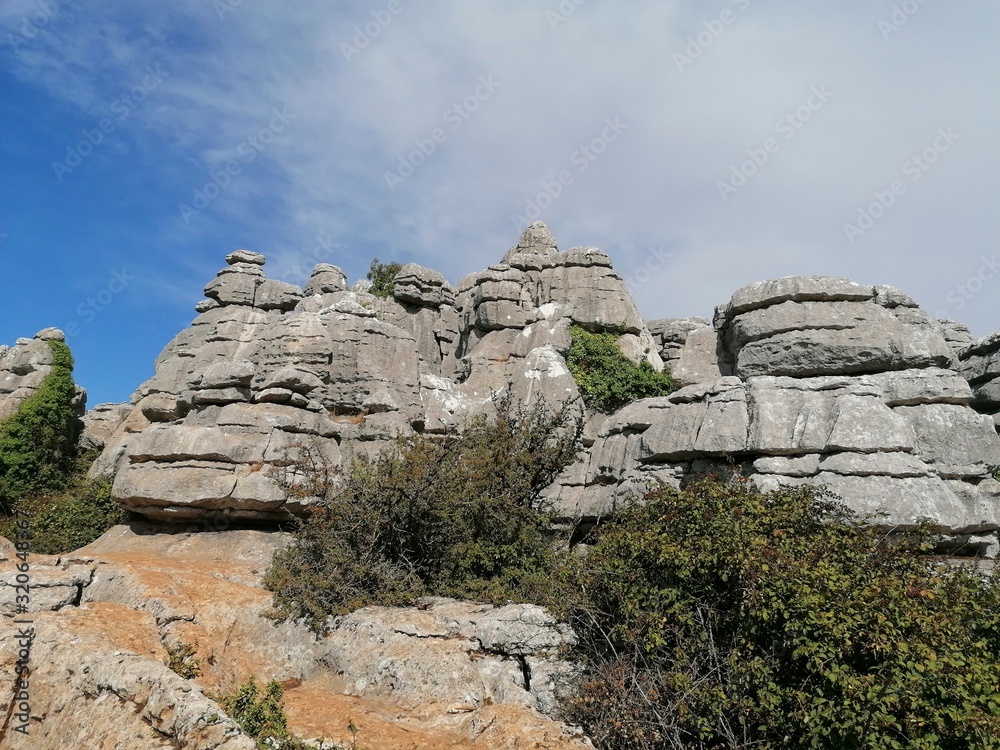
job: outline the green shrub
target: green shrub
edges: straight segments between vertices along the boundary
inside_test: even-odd
[[[669,372],[658,373],[648,362],[635,363],[622,354],[615,343],[619,337],[613,333],[592,333],[575,324],[571,329],[571,345],[566,357],[568,367],[588,407],[599,412],[611,413],[638,399],[667,395],[675,389]]]
[[[423,595],[439,595],[493,602],[544,600],[551,598],[551,573],[557,561],[549,515],[537,507],[537,495],[575,456],[579,439],[578,426],[566,410],[554,415],[540,405],[528,410],[503,401],[495,419],[475,418],[460,435],[445,438],[425,436],[404,439],[375,459],[360,457],[353,462],[342,482],[301,524],[294,544],[276,555],[264,583],[275,595],[276,612],[285,617],[307,617],[318,630],[328,615],[344,613],[369,604],[401,605]]]
[[[930,539],[918,534],[893,544],[816,489],[802,488],[759,494],[741,486],[705,482],[679,492],[662,486],[602,529],[595,545],[580,564],[578,585],[590,602],[576,608],[573,618],[590,675],[567,709],[567,719],[583,725],[601,750],[641,750],[670,747],[783,748],[1000,748],[1000,580],[969,569],[942,566],[920,553],[930,549]]]
[[[48,341],[55,357],[51,370],[32,396],[21,405],[18,411],[0,424],[0,507],[9,515],[20,500],[30,493],[53,491],[66,487],[74,465],[78,424],[72,405],[76,389],[72,378],[73,358],[67,345],[60,341]]]
[[[92,542],[113,526],[128,520],[128,514],[111,497],[111,480],[105,477],[98,479],[88,479],[82,475],[73,479],[70,487],[54,495],[31,495],[21,501],[22,508],[30,514],[32,539],[31,551],[46,555],[57,555],[76,550]]]
[[[373,283],[370,289],[370,294],[380,297],[385,298],[391,295],[394,287],[394,279],[403,266],[398,261],[385,264],[380,263],[378,259],[374,258],[371,262],[369,271],[366,275],[367,279]]]
[[[218,701],[226,712],[257,744],[263,750],[277,749],[282,750],[307,750],[310,746],[292,736],[288,729],[283,703],[284,689],[280,683],[273,680],[268,682],[262,693],[254,679],[250,678],[231,695],[223,697]]]

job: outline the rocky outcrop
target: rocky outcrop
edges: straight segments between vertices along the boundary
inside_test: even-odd
[[[126,508],[157,519],[228,518],[267,520],[301,512],[313,499],[283,482],[303,460],[332,477],[355,455],[376,453],[397,436],[454,431],[476,413],[489,412],[502,391],[519,402],[570,406],[584,422],[584,453],[545,494],[562,517],[594,519],[618,507],[654,478],[680,485],[705,474],[738,471],[760,488],[807,483],[826,485],[859,512],[875,514],[889,526],[909,526],[926,516],[966,549],[993,552],[1000,519],[1000,488],[990,475],[1000,458],[996,425],[1000,402],[1000,335],[973,342],[963,325],[932,319],[901,290],[830,277],[788,277],[749,284],[716,309],[712,323],[698,317],[644,322],[606,253],[588,246],[561,252],[545,224],[534,223],[496,265],[462,279],[454,289],[440,274],[413,263],[401,267],[389,298],[373,297],[366,282],[350,288],[342,270],[325,263],[316,267],[304,291],[265,278],[262,255],[238,250],[209,285],[197,319],[164,349],[153,375],[133,396],[134,409],[112,435],[93,473],[116,473],[113,494]],[[680,390],[668,397],[638,402],[611,416],[586,413],[564,358],[573,326],[618,333],[618,347],[629,357],[661,369],[666,361]]]
[[[64,558],[31,555],[32,596],[29,611],[18,616],[32,621],[29,735],[22,740],[7,727],[11,747],[73,749],[115,745],[121,749],[174,748],[254,748],[211,696],[227,692],[250,677],[283,681],[291,731],[301,737],[351,743],[350,725],[358,727],[361,746],[398,750],[481,747],[561,750],[589,745],[547,715],[574,672],[556,653],[574,637],[537,606],[515,605],[497,608],[445,599],[424,599],[416,608],[364,608],[331,623],[331,633],[321,639],[300,624],[269,619],[270,595],[259,583],[274,551],[288,543],[288,534],[200,527],[166,533],[140,526],[114,528],[92,545]],[[9,545],[0,550],[0,610],[8,624],[16,614],[15,560]],[[0,688],[9,696],[21,649],[14,626],[0,630]],[[168,668],[170,656],[182,644],[194,648],[189,666],[197,666],[197,678],[186,681]]]
[[[955,331],[946,340],[942,325],[922,312],[908,296],[892,287],[864,286],[842,278],[792,277],[753,284],[736,292],[729,303],[718,308],[714,323],[720,376],[707,375],[667,397],[635,402],[604,422],[592,447],[546,493],[564,516],[587,519],[602,516],[631,501],[653,479],[680,486],[706,474],[741,474],[760,490],[799,484],[825,485],[848,505],[889,527],[907,527],[929,517],[958,550],[995,554],[1000,523],[1000,485],[989,474],[1000,461],[1000,444],[992,420],[971,409],[975,396],[965,377],[953,370]],[[653,326],[680,363],[693,336],[704,329],[694,321],[661,321]],[[986,342],[963,350],[963,372],[978,387],[992,380],[983,364],[999,346]],[[989,405],[988,397],[977,396],[979,405]]]
[[[464,278],[454,290],[440,274],[412,263],[401,267],[390,298],[373,297],[364,283],[349,290],[343,271],[326,263],[317,266],[303,291],[264,277],[264,256],[240,250],[227,256],[227,265],[205,289],[208,299],[198,305],[199,316],[163,350],[156,362],[154,376],[134,393],[132,411],[108,441],[91,474],[116,474],[113,495],[126,508],[152,518],[180,520],[224,514],[251,520],[277,519],[301,511],[313,498],[290,492],[280,477],[303,457],[333,474],[356,453],[374,454],[394,438],[419,432],[442,433],[460,427],[471,415],[492,409],[494,396],[506,391],[525,403],[543,400],[555,407],[580,400],[564,359],[571,324],[620,333],[619,345],[627,355],[662,368],[659,349],[607,255],[592,247],[559,252],[545,224],[531,224],[501,264]]]
[[[119,403],[105,403],[96,405],[93,409],[86,411],[82,418],[82,428],[79,440],[80,447],[84,450],[101,450],[113,436],[132,411],[131,405]]]
[[[0,421],[16,413],[20,407],[38,388],[50,372],[55,357],[47,341],[64,341],[65,337],[62,331],[56,328],[47,328],[40,331],[32,338],[19,338],[13,346],[0,345]],[[84,414],[86,403],[86,390],[78,387],[74,405],[75,412],[79,418]]]
[[[995,428],[1000,432],[1000,332],[996,332],[976,341],[970,341],[959,353],[958,369],[971,385],[973,394],[972,406],[980,413],[988,416],[993,420]]]

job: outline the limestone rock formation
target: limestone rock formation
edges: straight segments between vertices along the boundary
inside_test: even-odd
[[[129,415],[132,410],[130,404],[112,403],[97,404],[93,409],[87,411],[82,417],[82,429],[79,441],[80,447],[84,450],[102,449]]]
[[[61,329],[49,327],[40,331],[32,338],[19,338],[13,347],[4,345],[0,347],[0,421],[16,413],[19,408],[38,388],[49,373],[54,360],[52,351],[46,342],[51,341],[64,341],[65,337]],[[77,417],[82,417],[86,404],[86,390],[78,387],[74,406]]]
[[[972,386],[973,395],[972,406],[980,413],[991,417],[998,432],[1000,432],[1000,332],[996,332],[976,341],[970,341],[959,353],[959,370]]]
[[[990,400],[990,385],[1000,369],[988,363],[1000,347],[1000,335],[962,349],[962,375],[952,369],[961,332],[929,317],[905,294],[891,287],[864,286],[843,278],[790,277],[748,285],[717,309],[714,324],[715,348],[705,327],[691,320],[657,321],[653,326],[674,366],[717,350],[718,376],[703,366],[700,377],[669,396],[632,403],[603,423],[593,444],[578,463],[569,468],[547,494],[565,517],[601,517],[626,503],[652,479],[679,486],[702,475],[740,472],[761,490],[803,483],[827,486],[858,512],[883,515],[874,520],[889,527],[910,527],[922,518],[931,518],[958,550],[996,554],[1000,519],[1000,485],[989,474],[1000,461],[1000,444],[992,418],[976,412],[969,404],[994,414],[1000,402]],[[694,348],[690,340],[704,331],[705,342]]]
[[[153,518],[181,520],[214,516],[268,520],[301,512],[311,499],[287,488],[288,467],[306,461],[334,476],[355,454],[373,455],[396,436],[454,431],[476,413],[488,412],[500,391],[526,403],[570,404],[584,422],[584,454],[545,493],[562,517],[596,518],[618,507],[654,478],[680,485],[705,474],[738,470],[759,488],[806,483],[826,485],[859,512],[884,512],[883,524],[906,527],[927,516],[960,548],[994,552],[1000,520],[1000,486],[990,475],[1000,460],[1000,334],[974,343],[962,324],[932,319],[899,289],[828,277],[788,277],[749,284],[716,309],[713,322],[697,318],[644,321],[607,255],[594,247],[560,251],[546,225],[535,222],[496,265],[463,278],[454,288],[439,273],[412,263],[401,267],[389,298],[372,297],[366,282],[349,287],[343,271],[326,263],[316,267],[304,291],[264,277],[264,256],[237,250],[209,286],[198,317],[159,355],[154,376],[135,392],[132,411],[109,440],[92,473],[116,473],[113,496],[127,508]],[[573,324],[595,331],[615,331],[623,354],[661,369],[666,362],[681,389],[671,396],[634,403],[611,417],[587,413],[564,360]]]
[[[574,636],[539,608],[525,604],[498,608],[442,599],[426,600],[418,607],[361,609],[336,624],[329,635],[320,639],[300,624],[267,619],[271,595],[259,585],[272,553],[289,542],[288,534],[206,527],[165,533],[138,526],[114,528],[93,544],[63,558],[32,555],[31,618],[35,634],[29,650],[31,719],[27,738],[9,732],[2,747],[67,749],[112,746],[125,750],[160,748],[250,750],[254,746],[210,696],[228,692],[250,677],[283,681],[290,728],[297,736],[351,743],[350,724],[358,727],[361,746],[391,750],[480,747],[567,750],[590,745],[547,715],[573,669],[555,653]],[[16,560],[9,545],[0,549],[0,611],[6,619],[15,614]],[[9,696],[20,651],[16,626],[0,630],[0,688]],[[186,681],[168,668],[170,652],[183,644],[193,647],[198,676]]]
[[[116,474],[113,495],[127,508],[153,518],[181,520],[224,513],[245,519],[274,519],[300,512],[311,498],[290,495],[281,478],[287,466],[305,458],[334,473],[357,452],[375,453],[397,436],[418,432],[441,433],[460,427],[471,415],[492,409],[494,396],[507,390],[525,403],[543,399],[554,407],[578,400],[579,393],[563,359],[572,324],[620,333],[619,345],[627,355],[662,368],[659,348],[606,254],[592,247],[559,251],[544,223],[531,224],[500,264],[464,278],[454,290],[440,274],[412,263],[401,267],[390,298],[373,297],[364,283],[349,290],[343,271],[327,263],[316,266],[304,291],[264,277],[264,256],[240,250],[227,256],[227,265],[205,289],[208,300],[198,305],[199,316],[165,348],[156,361],[154,376],[133,394],[133,410],[108,441],[91,474]]]

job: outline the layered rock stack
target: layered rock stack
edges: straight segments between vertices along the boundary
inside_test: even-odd
[[[979,340],[969,343],[960,351],[958,368],[961,373],[971,384],[973,393],[972,407],[982,414],[989,415],[993,421],[996,429],[1000,433],[1000,332],[996,332]]]
[[[678,486],[702,475],[740,473],[761,490],[806,484],[826,486],[856,510],[889,527],[908,527],[927,517],[963,551],[995,553],[1000,517],[1000,485],[989,474],[1000,461],[1000,443],[992,418],[975,412],[969,382],[951,367],[957,358],[941,326],[898,289],[824,277],[791,277],[752,284],[736,292],[729,303],[717,308],[714,323],[720,375],[682,388],[670,396],[636,402],[609,418],[602,427],[597,441],[548,493],[567,517],[600,517],[627,502],[653,478]],[[993,381],[986,360],[999,348],[991,342],[964,349],[963,371],[976,372],[976,388]],[[695,329],[688,321],[660,322],[653,328],[679,340],[678,331],[689,330],[678,359],[682,360]],[[991,403],[986,395],[975,397],[983,405]]]
[[[33,338],[19,338],[13,347],[4,345],[0,347],[0,421],[16,413],[22,404],[31,397],[49,374],[54,360],[54,355],[47,341],[65,341],[64,332],[56,328],[47,328],[37,332]],[[86,390],[77,387],[77,396],[74,403],[77,415],[82,417],[86,403]]]
[[[994,552],[1000,520],[1000,484],[990,476],[1000,457],[995,420],[1000,407],[1000,334],[974,343],[963,325],[931,319],[901,290],[827,277],[792,277],[749,284],[716,310],[714,322],[693,318],[644,322],[607,255],[594,247],[560,251],[545,224],[532,224],[499,263],[452,286],[440,274],[412,263],[401,268],[389,298],[373,297],[366,281],[350,287],[340,268],[320,263],[303,289],[264,277],[264,256],[242,250],[232,253],[198,306],[199,316],[159,355],[154,376],[133,395],[133,410],[111,438],[93,473],[117,473],[113,496],[128,509],[159,519],[198,518],[220,513],[236,518],[268,520],[300,512],[313,499],[280,480],[304,460],[333,477],[356,454],[374,455],[396,437],[458,429],[471,415],[492,410],[495,396],[505,391],[524,403],[572,404],[586,423],[583,455],[545,494],[565,518],[595,519],[630,501],[654,478],[679,486],[703,475],[741,472],[757,488],[822,483],[855,509],[888,526],[907,527],[929,517],[958,549]],[[667,361],[681,389],[670,396],[639,401],[610,416],[586,413],[564,358],[574,323],[593,331],[616,331],[620,350],[659,369]]]
[[[563,358],[572,324],[621,333],[619,344],[628,355],[663,367],[653,338],[607,256],[595,248],[576,248],[560,253],[545,224],[533,224],[499,264],[462,280],[454,290],[439,273],[409,263],[397,274],[392,295],[384,300],[370,294],[364,281],[349,289],[344,272],[330,264],[318,264],[304,290],[263,276],[264,256],[242,250],[228,255],[227,266],[206,286],[198,317],[166,347],[156,361],[155,374],[133,394],[133,411],[110,439],[92,474],[116,474],[113,496],[127,508],[153,518],[182,520],[223,513],[233,518],[268,520],[299,512],[312,498],[289,492],[287,467],[305,460],[334,475],[357,452],[373,455],[396,437],[421,432],[441,433],[460,426],[473,414],[492,409],[494,396],[507,390],[526,403],[542,399],[556,407],[580,396]]]

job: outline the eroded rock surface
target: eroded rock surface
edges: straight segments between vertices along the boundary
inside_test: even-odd
[[[9,543],[0,548],[0,689],[9,696],[20,650],[14,616],[32,620],[30,736],[22,740],[8,731],[2,747],[70,750],[106,746],[129,750],[160,748],[247,750],[254,747],[212,698],[253,677],[285,683],[291,731],[305,738],[350,742],[352,721],[362,746],[391,750],[482,747],[560,750],[590,746],[548,715],[574,671],[556,652],[574,636],[537,606],[519,605],[498,608],[444,599],[429,599],[412,608],[367,608],[334,622],[329,636],[319,638],[300,624],[269,619],[271,596],[259,583],[274,551],[289,543],[288,534],[242,530],[180,529],[168,534],[140,525],[114,528],[96,542],[66,557],[31,556],[32,601],[29,613],[16,614],[14,557]],[[193,647],[198,677],[186,681],[169,669],[170,652],[185,644]]]
[[[972,407],[978,412],[988,416],[993,420],[996,429],[1000,433],[1000,332],[996,332],[981,339],[967,343],[959,352],[958,357],[959,361],[958,368],[961,373],[970,383],[973,393]]]
[[[736,292],[730,302],[717,308],[713,330],[694,319],[656,321],[650,328],[660,337],[665,357],[678,369],[687,361],[709,362],[712,337],[717,345],[716,373],[706,366],[687,370],[699,375],[680,379],[686,386],[667,397],[636,402],[604,421],[591,448],[546,493],[563,515],[585,519],[603,516],[627,503],[654,479],[678,486],[708,474],[741,474],[762,490],[797,484],[825,485],[852,508],[889,527],[908,527],[927,517],[963,552],[996,554],[1000,516],[1000,485],[990,474],[1000,460],[1000,441],[993,426],[1000,399],[991,400],[991,390],[1000,384],[1000,335],[965,345],[961,327],[930,319],[905,293],[891,287],[864,286],[843,278],[791,277],[752,284]],[[691,343],[704,335],[705,344]]]
[[[311,503],[310,497],[291,496],[281,478],[284,468],[303,459],[333,473],[358,452],[371,456],[396,437],[420,432],[441,433],[461,427],[471,415],[492,410],[494,396],[507,391],[524,403],[544,400],[555,408],[580,399],[564,359],[571,325],[619,332],[622,352],[662,368],[659,349],[607,255],[592,247],[560,252],[544,223],[531,224],[500,264],[464,278],[454,290],[441,274],[411,263],[398,273],[390,298],[373,297],[364,283],[349,290],[343,271],[329,264],[317,265],[304,291],[266,279],[262,255],[240,250],[227,256],[227,265],[205,289],[207,300],[198,306],[199,316],[165,348],[156,361],[155,375],[134,393],[132,411],[113,433],[91,474],[116,474],[112,495],[127,508],[151,518],[180,521],[221,515],[253,520],[282,519]]]
[[[304,291],[265,278],[263,256],[238,250],[207,288],[200,316],[159,355],[154,376],[133,395],[134,408],[110,438],[92,473],[116,473],[113,496],[128,509],[159,519],[233,518],[271,520],[302,512],[313,499],[289,492],[279,479],[302,460],[333,475],[357,454],[374,455],[397,436],[458,430],[473,414],[489,412],[501,392],[523,403],[569,404],[584,424],[582,457],[544,493],[563,517],[596,518],[619,507],[654,478],[678,485],[707,474],[738,471],[762,488],[801,483],[825,484],[861,513],[883,512],[886,525],[909,526],[926,516],[965,549],[994,552],[1000,512],[992,469],[1000,462],[1000,334],[974,342],[961,324],[932,319],[902,290],[831,277],[788,277],[749,284],[716,309],[714,319],[686,318],[644,322],[608,255],[591,246],[560,251],[546,225],[535,222],[498,263],[451,286],[441,274],[413,263],[402,266],[389,298],[373,297],[366,282],[350,287],[341,269],[319,264]],[[681,389],[671,396],[631,405],[611,416],[585,411],[565,360],[572,325],[619,333],[618,346],[631,359],[669,368]]]
[[[16,413],[20,407],[39,387],[51,371],[54,355],[47,341],[64,341],[65,337],[63,332],[56,328],[47,328],[40,331],[32,338],[19,338],[13,346],[0,345],[0,421]],[[77,417],[83,417],[86,405],[86,391],[78,386],[73,405]]]

